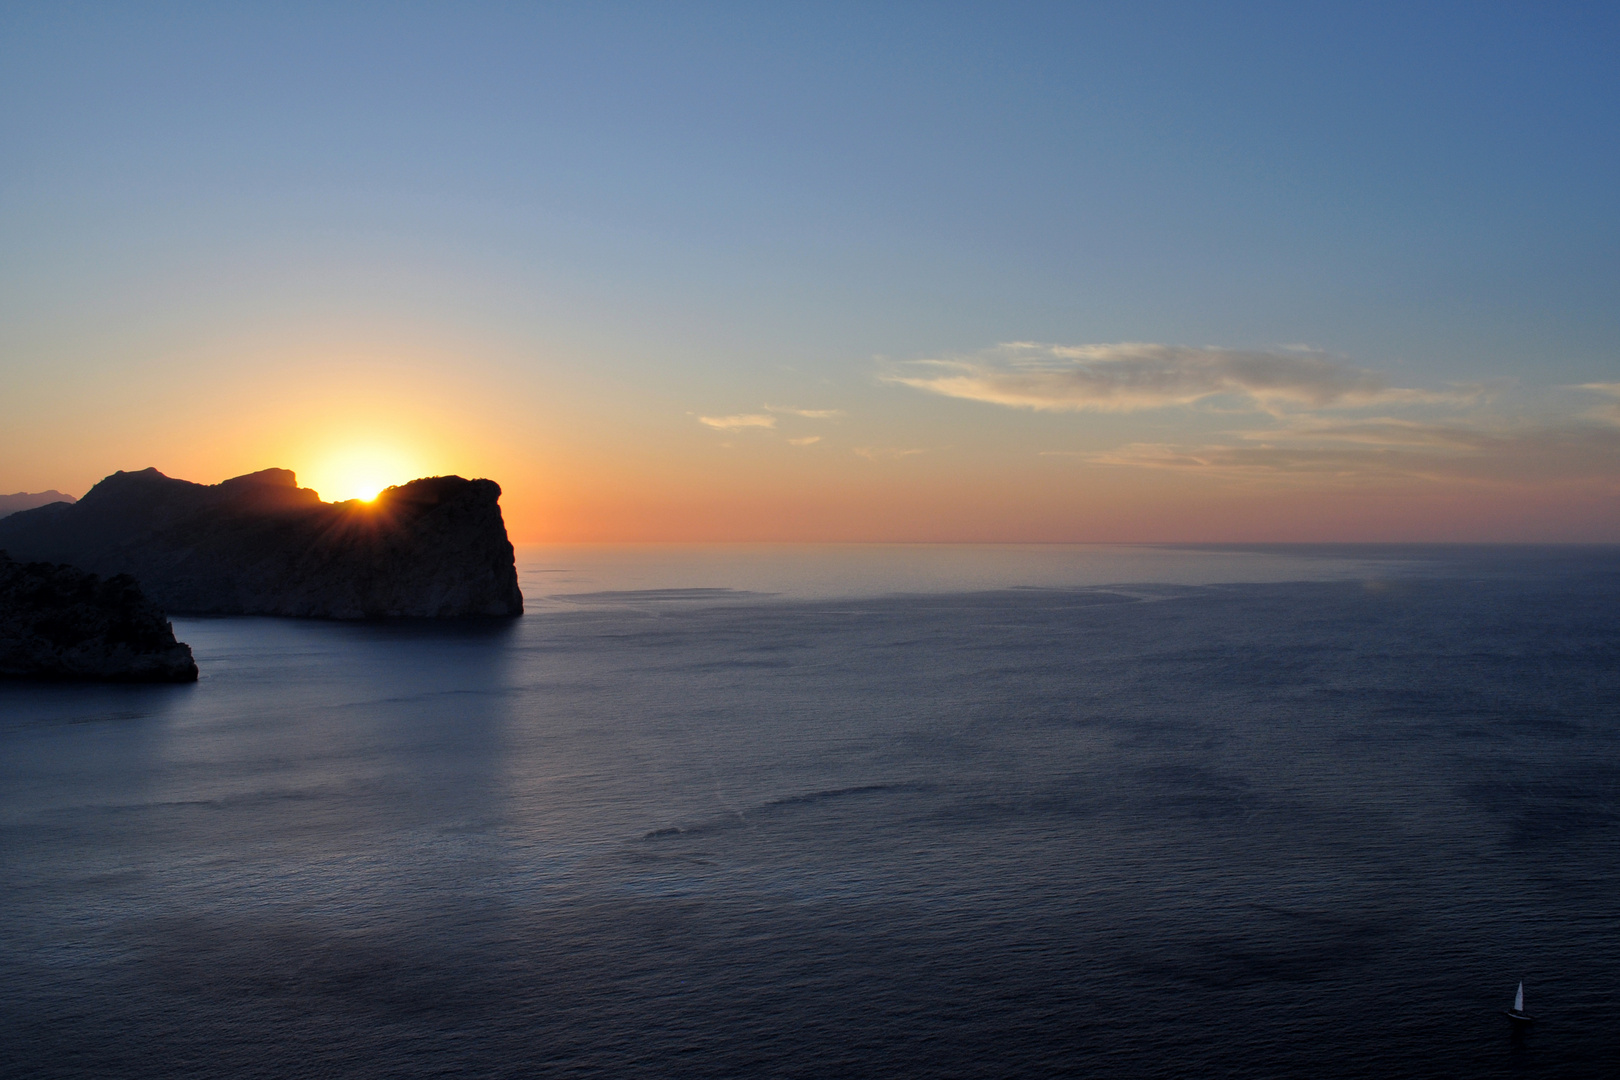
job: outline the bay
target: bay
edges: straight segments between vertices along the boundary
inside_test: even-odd
[[[6,1076],[1268,1076],[1599,1075],[1620,1053],[1620,550],[1610,547],[975,548],[942,546],[521,549],[527,616],[505,624],[344,624],[268,619],[176,619],[204,674],[186,687],[0,686],[0,1069]],[[1501,1014],[1522,978],[1536,1026],[1516,1032]]]

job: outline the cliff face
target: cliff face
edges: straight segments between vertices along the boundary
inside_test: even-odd
[[[293,472],[274,468],[205,487],[148,470],[108,476],[76,504],[53,504],[0,519],[0,548],[19,558],[66,562],[103,575],[130,573],[154,602],[173,613],[260,614],[345,619],[404,617],[509,616],[523,612],[513,554],[498,504],[500,489],[494,482],[449,476],[421,479],[385,491],[372,502],[323,503],[313,490],[298,488]]]
[[[133,579],[122,575],[106,581],[70,566],[39,563],[22,565],[0,552],[0,677],[145,682],[192,682],[199,677],[189,646],[176,641],[172,628],[159,609],[144,597]]]

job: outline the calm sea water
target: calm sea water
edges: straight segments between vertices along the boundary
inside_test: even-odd
[[[187,687],[0,686],[0,1067],[6,1077],[793,1076],[1607,1076],[1620,1050],[1620,549],[1393,549],[879,548],[527,549],[520,555],[530,615],[503,626],[346,625],[264,619],[177,619],[204,675]],[[1501,1013],[1522,978],[1536,1026],[1516,1033]]]

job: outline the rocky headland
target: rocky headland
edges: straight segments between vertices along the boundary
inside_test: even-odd
[[[257,614],[338,619],[516,616],[523,613],[513,554],[498,502],[501,488],[492,481],[451,476],[427,478],[385,490],[372,502],[323,503],[315,491],[298,487],[292,471],[273,468],[211,485],[189,483],[151,469],[109,475],[76,503],[55,503],[0,518],[0,547],[17,558],[67,563],[101,575],[130,574],[154,603],[175,614]]]
[[[0,677],[15,678],[143,682],[194,682],[199,673],[188,645],[177,642],[169,622],[127,574],[105,579],[70,566],[44,563],[19,564],[0,551]]]

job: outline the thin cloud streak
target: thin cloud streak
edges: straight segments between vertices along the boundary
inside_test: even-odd
[[[1319,441],[1385,447],[1426,447],[1477,450],[1489,449],[1497,438],[1481,428],[1460,423],[1421,422],[1390,417],[1380,417],[1351,422],[1313,418],[1298,418],[1284,428],[1239,432],[1236,437],[1250,442],[1303,441]]]
[[[1176,471],[1215,477],[1286,484],[1331,482],[1336,486],[1364,486],[1419,482],[1497,486],[1514,486],[1597,482],[1620,491],[1620,430],[1595,423],[1490,430],[1455,424],[1428,425],[1386,420],[1360,425],[1324,426],[1240,434],[1246,444],[1189,446],[1159,443],[1137,443],[1111,450],[1073,455],[1091,464]]]
[[[1376,404],[1412,404],[1459,400],[1464,396],[1388,386],[1378,374],[1319,354],[1295,350],[1259,351],[1137,343],[1068,346],[1015,341],[971,357],[912,361],[881,377],[884,381],[950,397],[1041,411],[1091,411],[1124,412],[1189,405],[1215,397],[1238,397],[1265,411],[1287,406],[1298,408],[1361,407]]]
[[[911,448],[877,447],[855,447],[852,452],[871,461],[894,460],[925,453],[925,449]]]
[[[843,418],[846,414],[843,410],[835,409],[806,409],[790,407],[774,406],[767,404],[763,407],[770,413],[791,415],[814,420],[835,420]]]
[[[702,416],[698,417],[700,423],[719,431],[734,432],[749,429],[774,429],[777,422],[775,417],[761,414],[741,414],[732,416],[714,417]]]
[[[1612,424],[1620,425],[1620,400],[1616,400],[1589,410],[1585,415]],[[1578,385],[1576,389],[1597,393],[1613,399],[1620,399],[1620,388],[1620,383],[1589,383]]]

